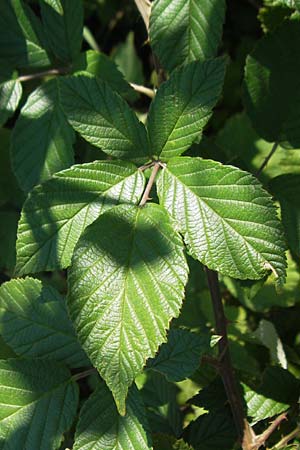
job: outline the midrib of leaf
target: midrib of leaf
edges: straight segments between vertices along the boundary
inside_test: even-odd
[[[169,172],[173,177],[177,179],[179,184],[183,185],[184,189],[189,191],[196,199],[199,204],[199,210],[203,220],[203,211],[206,209],[201,207],[201,204],[205,205],[205,207],[213,213],[217,218],[221,219],[222,227],[224,222],[237,236],[241,237],[245,245],[245,249],[252,264],[252,258],[251,253],[249,254],[249,250],[253,249],[252,250],[258,258],[263,260],[267,267],[272,267],[272,271],[277,277],[279,276],[274,266],[269,263],[263,255],[262,253],[258,253],[252,246],[245,236],[240,234],[227,220],[231,220],[232,219],[227,219],[218,214],[209,204],[204,201],[203,197],[199,197],[190,187],[185,184],[175,175],[171,172]],[[239,272],[240,271],[233,258],[231,258]],[[207,246],[209,250],[209,240],[206,240]],[[249,223],[249,221],[241,220],[241,222]],[[258,242],[259,238],[252,238]],[[186,199],[184,195],[184,201],[186,206]],[[203,221],[203,225],[205,228],[205,219]],[[255,205],[264,208],[263,205]],[[185,206],[185,212],[187,216],[187,210]],[[227,243],[226,236],[224,231],[224,236]],[[253,186],[251,185],[242,185],[245,186]],[[224,199],[217,199],[222,201]],[[227,187],[231,185],[226,185]],[[259,225],[255,223],[256,226]],[[208,234],[205,232],[206,236]],[[227,247],[229,251],[229,247],[227,246]],[[246,201],[244,202],[241,203],[246,203]],[[253,265],[254,270],[256,271],[254,267]],[[276,245],[274,242],[274,246]],[[216,187],[217,185],[213,186]]]
[[[0,423],[4,423],[8,419],[20,412],[22,410],[26,410],[28,407],[37,402],[45,397],[52,395],[57,389],[64,385],[67,387],[67,385],[73,381],[70,377],[69,379],[61,382],[53,387],[52,389],[42,393],[41,395],[37,397],[32,401],[26,404],[27,405],[22,405],[15,411],[1,420],[0,419]],[[32,394],[34,393],[34,391],[22,388],[14,387],[15,386],[10,386],[4,385],[9,389],[22,391],[20,392],[28,392]],[[0,371],[7,372],[11,372],[15,375],[15,372],[11,370],[7,370],[0,367]],[[4,403],[0,403],[0,404],[7,405]],[[11,405],[15,407],[17,405]]]

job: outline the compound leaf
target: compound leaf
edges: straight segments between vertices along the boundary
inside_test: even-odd
[[[14,350],[17,355],[50,359],[63,362],[72,367],[78,367],[90,364],[79,344],[66,310],[64,300],[56,290],[50,286],[43,285],[39,279],[28,278],[22,279],[13,279],[1,285],[0,290],[0,332],[5,342]]]
[[[245,72],[244,95],[245,107],[254,127],[260,136],[271,142],[277,141],[294,148],[300,147],[300,120],[299,116],[300,96],[300,87],[298,74],[300,57],[300,48],[298,44],[300,40],[300,29],[298,20],[292,20],[284,23],[273,32],[264,36],[247,59]]]
[[[83,32],[83,4],[82,0],[40,0],[41,12],[44,28],[52,51],[61,61],[68,62],[72,61],[79,53],[81,48]]]
[[[187,150],[199,135],[210,118],[212,111],[221,93],[224,78],[225,68],[225,58],[218,59],[202,62],[196,61],[173,72],[169,80],[162,85],[158,91],[151,105],[147,121],[147,125],[152,153],[164,160],[182,153]]]
[[[32,10],[21,0],[1,0],[0,29],[0,57],[17,68],[28,67],[42,67],[50,65],[50,61],[45,49],[46,43],[41,24],[37,17],[33,14]]]
[[[137,118],[135,114],[121,97],[113,91],[109,85],[104,81],[98,78],[85,75],[80,75],[63,78],[60,82],[62,102],[64,110],[70,123],[75,130],[80,133],[83,138],[94,145],[101,148],[104,152],[114,157],[128,159],[138,162],[145,162],[150,158],[146,131],[144,126]]]
[[[78,400],[78,390],[76,385],[72,380],[68,370],[54,361],[32,360],[15,360],[11,359],[6,361],[0,361],[0,402],[1,406],[0,421],[0,450],[16,449],[25,450],[29,449],[50,450],[59,448],[63,433],[70,428],[75,417]]]
[[[39,186],[35,187],[25,202],[18,228],[17,253],[17,265],[16,270],[19,274],[23,274],[45,270],[53,270],[57,268],[65,268],[69,266],[74,248],[83,230],[106,210],[120,202],[125,203],[138,203],[144,187],[144,176],[133,164],[120,161],[96,161],[81,165],[76,165],[64,171],[58,173],[50,180]]]
[[[120,205],[108,211],[88,227],[76,246],[69,275],[69,291],[68,302],[71,319],[75,325],[80,342],[93,363],[97,368],[111,390],[116,401],[119,412],[125,415],[125,401],[128,388],[142,369],[147,358],[154,356],[159,345],[166,340],[166,331],[172,318],[178,316],[181,307],[188,270],[187,264],[184,256],[182,240],[174,228],[167,213],[159,205],[149,204],[142,207]]]
[[[13,115],[13,114],[17,108],[22,95],[22,87],[21,83],[17,80],[8,80],[0,84],[0,125],[3,125],[9,117]]]
[[[221,39],[223,25],[225,13],[225,0],[155,0],[152,5],[152,9],[150,19],[150,42],[162,65],[169,71],[182,64],[197,60],[204,60],[215,56]]]
[[[50,178],[52,174],[68,167],[73,163],[74,158],[72,145],[74,140],[74,132],[66,120],[61,108],[58,89],[57,80],[50,80],[39,87],[29,96],[27,101],[23,108],[13,131],[11,155],[12,159],[12,165],[21,188],[25,191],[29,191],[33,186],[46,179]]]
[[[210,160],[204,160],[200,158],[180,157],[171,159],[158,180],[158,192],[161,203],[176,220],[191,254],[195,258],[211,269],[216,270],[223,274],[242,279],[260,279],[271,270],[275,275],[279,283],[284,283],[286,262],[285,255],[285,244],[281,227],[271,197],[253,176],[232,166],[226,166]]]
[[[152,449],[150,438],[147,432],[147,423],[144,408],[140,398],[140,394],[134,385],[130,388],[126,404],[127,408],[126,416],[123,417],[119,415],[113,398],[111,393],[103,381],[86,402],[81,411],[75,437],[74,450],[130,450],[134,449],[143,450],[148,450]]]

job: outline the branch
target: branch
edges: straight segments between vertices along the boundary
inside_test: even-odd
[[[275,142],[272,147],[271,151],[270,152],[263,162],[261,166],[256,173],[256,177],[259,177],[263,170],[266,166],[273,155],[278,147],[279,144],[276,142]]]
[[[72,378],[74,381],[78,381],[79,380],[95,373],[97,373],[97,369],[93,367],[93,368],[88,369],[82,372],[76,374],[72,376]]]
[[[149,29],[149,22],[151,11],[151,2],[148,0],[135,0],[136,5],[143,19],[148,33]]]
[[[151,98],[154,98],[155,96],[155,91],[151,89],[144,86],[133,83],[129,83],[134,90],[147,96]]]
[[[146,187],[141,200],[139,206],[144,206],[149,199],[149,195],[153,186],[156,176],[158,172],[161,167],[161,163],[157,161],[153,163],[153,169],[151,175],[149,179]]]
[[[273,448],[273,450],[280,450],[281,448],[285,448],[289,441],[295,438],[300,437],[300,425],[298,425],[292,432],[282,438]]]
[[[220,371],[227,396],[231,409],[234,421],[243,450],[250,450],[255,438],[255,434],[246,419],[244,412],[243,403],[233,369],[229,350],[227,330],[227,323],[222,302],[217,273],[205,267],[209,287],[213,306],[216,328],[216,333],[223,337],[218,341],[219,355],[220,360],[219,365]]]
[[[32,74],[24,75],[22,75],[18,77],[18,81],[23,82],[24,82],[39,78],[42,78],[46,76],[59,75],[65,74],[69,71],[68,70],[67,68],[63,68],[59,69],[52,69],[45,71]]]
[[[255,445],[253,448],[254,450],[259,449],[262,445],[263,447],[265,443],[270,436],[275,431],[282,421],[287,419],[286,413],[283,413],[278,416],[264,432],[256,437]]]

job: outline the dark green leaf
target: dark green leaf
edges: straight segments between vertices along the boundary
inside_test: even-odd
[[[292,252],[300,258],[300,175],[292,174],[288,174],[277,177],[270,182],[270,188],[280,203],[282,220],[289,246]]]
[[[169,80],[164,83],[159,89],[151,105],[147,122],[152,154],[159,156],[163,160],[180,154],[187,150],[200,134],[211,116],[212,110],[216,103],[221,93],[224,78],[225,68],[225,60],[221,58],[204,62],[195,61],[173,72]]]
[[[118,158],[130,159],[137,162],[145,162],[150,158],[146,131],[142,123],[138,120],[136,116],[123,99],[113,91],[107,83],[95,77],[81,75],[65,78],[60,82],[63,107],[69,121],[75,130],[80,133],[83,138],[94,145],[101,148],[105,153]]]
[[[46,52],[43,47],[45,47],[45,42],[41,25],[38,19],[34,15],[30,8],[21,0],[1,0],[0,29],[0,58],[4,59],[15,67],[42,67],[50,65],[50,61]]]
[[[196,60],[204,60],[215,56],[221,39],[223,25],[225,13],[225,0],[155,0],[152,5],[152,9],[150,19],[150,42],[162,65],[169,71],[173,70],[176,66]]]
[[[162,172],[158,182],[158,192],[161,203],[176,220],[192,256],[208,267],[223,274],[242,279],[260,279],[271,270],[279,283],[284,283],[286,262],[285,255],[285,244],[281,227],[271,197],[253,176],[232,166],[226,166],[210,160],[204,160],[200,158],[178,157],[171,160]]]
[[[61,61],[68,62],[73,60],[79,53],[81,48],[83,31],[83,5],[82,0],[40,0],[41,12],[44,28],[52,51]]]
[[[0,421],[0,450],[7,450],[15,449],[22,450],[36,449],[41,450],[54,450],[59,448],[63,433],[70,428],[75,417],[78,400],[78,390],[76,384],[72,381],[69,371],[62,366],[52,361],[30,360],[12,360],[0,361],[0,402],[1,406]]]
[[[79,241],[75,250],[68,280],[70,289],[68,299],[70,315],[76,327],[79,339],[88,355],[112,391],[121,415],[125,413],[125,400],[128,388],[142,369],[147,358],[154,356],[159,345],[166,340],[166,330],[172,317],[178,316],[181,307],[188,270],[183,251],[183,244],[168,215],[159,205],[149,204],[142,208],[122,205],[113,208],[104,214],[95,222],[89,226]]]
[[[247,112],[258,134],[271,142],[282,142],[286,145],[296,148],[300,146],[300,121],[299,117],[300,89],[297,64],[300,60],[300,31],[299,20],[287,21],[273,32],[263,37],[247,59],[245,78],[244,100]]]
[[[31,94],[23,108],[13,131],[11,156],[12,158],[12,164],[19,183],[23,190],[28,191],[35,185],[51,177],[53,173],[57,172],[70,166],[73,162],[74,158],[72,145],[74,140],[74,133],[66,120],[61,108],[57,80],[52,80],[43,84]]]
[[[138,202],[142,194],[145,179],[142,173],[131,163],[112,161],[98,161],[76,166],[56,174],[52,179],[37,187],[33,190],[24,205],[18,230],[17,253],[17,270],[19,274],[69,267],[75,245],[84,229],[106,210],[119,203],[133,204]]]
[[[130,390],[126,404],[127,408],[127,414],[123,417],[119,415],[110,391],[102,381],[98,388],[85,403],[81,411],[76,431],[75,439],[74,450],[130,450],[134,449],[141,450],[152,450],[151,440],[145,415],[144,407],[140,399],[140,394],[134,385]]]
[[[17,80],[10,80],[4,82],[0,84],[0,125],[4,124],[9,117],[13,115],[13,114],[17,108],[22,95],[22,87],[21,83]]]
[[[31,278],[15,279],[1,285],[0,290],[0,333],[7,344],[19,355],[29,357],[34,357],[50,359],[67,363],[71,367],[87,366],[89,362],[79,344],[72,325],[68,317],[64,301],[60,294],[50,286],[42,285],[41,281]]]
[[[169,331],[167,343],[162,344],[157,356],[148,362],[148,367],[157,371],[165,375],[169,381],[179,381],[183,380],[192,374],[197,369],[200,364],[201,356],[210,350],[210,346],[209,339],[205,336],[201,336],[184,329],[176,329],[174,328]]]
[[[0,213],[0,270],[6,270],[13,271],[16,261],[16,248],[17,228],[19,217],[19,213],[13,211],[5,210],[1,210]]]

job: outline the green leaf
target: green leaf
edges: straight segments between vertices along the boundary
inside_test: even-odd
[[[0,84],[0,125],[4,124],[9,117],[11,117],[17,108],[22,95],[22,87],[21,83],[17,80],[9,80]]]
[[[78,400],[78,390],[76,384],[72,381],[69,371],[62,366],[52,361],[32,360],[12,360],[0,361],[0,402],[1,406],[0,421],[0,450],[18,449],[23,450],[31,449],[48,450],[57,449],[60,445],[63,433],[70,428],[75,417]]]
[[[52,51],[61,61],[66,62],[72,61],[79,53],[81,48],[83,32],[83,4],[82,0],[40,0],[41,13],[45,31]]]
[[[134,92],[130,85],[126,82],[122,73],[118,69],[114,62],[106,55],[93,50],[89,50],[78,57],[73,66],[74,68],[74,72],[79,71],[85,71],[88,73],[105,81],[110,85],[111,89],[115,91],[124,97]]]
[[[149,361],[147,366],[165,375],[169,381],[179,381],[183,380],[192,374],[197,369],[200,364],[201,357],[205,352],[209,352],[210,348],[209,338],[208,340],[206,336],[200,336],[185,329],[176,329],[174,328],[169,331],[167,343],[162,344],[157,356],[152,360]]]
[[[175,436],[171,436],[164,434],[158,434],[158,433],[154,435],[154,450],[194,450],[190,446],[181,439],[180,440],[176,440]]]
[[[47,53],[43,47],[45,47],[45,41],[41,24],[37,17],[33,14],[32,10],[21,0],[1,0],[0,31],[0,58],[2,58],[15,67],[19,68],[26,67],[40,67],[49,66],[50,62]]]
[[[127,36],[126,41],[119,44],[114,51],[112,56],[116,64],[128,82],[140,84],[144,84],[145,80],[142,63],[138,56],[135,48],[134,39],[134,32],[129,32]]]
[[[103,214],[96,222],[89,226],[77,244],[68,278],[69,288],[68,304],[71,318],[76,327],[79,339],[83,347],[111,390],[121,414],[125,415],[125,400],[129,386],[141,371],[147,358],[154,356],[159,345],[166,340],[166,331],[172,318],[178,316],[181,307],[188,270],[183,251],[183,245],[180,236],[174,229],[173,224],[164,209],[154,203],[142,207],[120,205]]]
[[[177,222],[181,232],[192,256],[211,269],[216,270],[223,274],[242,279],[260,279],[271,270],[279,283],[284,283],[286,262],[284,251],[285,247],[281,225],[278,219],[270,196],[253,176],[232,166],[226,166],[210,160],[204,160],[200,158],[178,157],[171,160],[162,172],[158,182],[158,193],[160,201]]]
[[[129,391],[127,402],[127,414],[123,417],[119,415],[110,391],[102,381],[98,388],[85,403],[81,411],[76,431],[75,439],[74,450],[130,450],[134,449],[141,450],[148,450],[152,449],[151,440],[149,433],[143,405],[140,399],[140,394],[134,385]]]
[[[221,93],[224,78],[225,68],[225,60],[222,58],[203,62],[196,61],[173,72],[169,80],[160,87],[151,105],[147,122],[152,153],[158,156],[162,159],[166,159],[180,154],[187,150],[199,135],[210,118],[212,111]]]
[[[282,342],[273,323],[267,320],[263,319],[260,320],[258,328],[254,331],[253,335],[261,341],[261,342],[270,352],[271,359],[273,363],[279,365],[285,369],[287,369],[287,360],[283,346]]]
[[[14,279],[1,285],[0,290],[0,333],[7,344],[19,355],[29,357],[52,359],[63,362],[72,367],[79,367],[90,364],[79,344],[66,310],[64,300],[58,292],[50,286],[44,285],[38,279],[28,278],[22,279]]]
[[[16,246],[17,228],[19,217],[19,213],[13,211],[5,210],[1,210],[0,213],[0,270],[6,270],[13,271],[16,261]]]
[[[17,251],[17,273],[22,274],[59,268],[65,268],[69,266],[74,248],[83,230],[101,214],[108,209],[120,202],[125,203],[138,203],[143,191],[145,179],[141,171],[137,171],[135,166],[130,163],[114,161],[94,161],[96,162],[76,166],[58,173],[50,180],[41,185],[34,188],[24,205],[18,230]]]
[[[270,188],[280,203],[282,220],[289,246],[292,252],[300,258],[300,175],[292,174],[285,175],[279,176],[271,180],[270,184]]]
[[[150,41],[154,51],[159,58],[162,65],[169,71],[173,70],[176,66],[196,60],[204,60],[215,56],[221,39],[223,24],[225,16],[225,0],[155,0],[152,5],[152,9],[150,19]]]
[[[113,91],[107,83],[95,77],[79,75],[77,76],[67,77],[60,80],[61,94],[62,102],[64,110],[70,123],[76,131],[80,133],[83,138],[94,145],[101,148],[105,153],[118,158],[130,159],[137,162],[144,162],[150,159],[147,135],[143,124],[139,122],[135,114],[121,97]]]
[[[23,108],[13,131],[11,155],[13,168],[19,183],[24,191],[28,191],[35,185],[51,177],[53,173],[57,172],[70,166],[73,162],[74,157],[72,145],[74,140],[74,133],[72,129],[68,124],[61,109],[57,80],[50,80],[39,87],[29,96],[27,101]]]
[[[300,48],[298,44],[300,40],[300,29],[298,20],[287,21],[273,32],[263,37],[247,59],[245,72],[244,101],[247,112],[258,134],[270,142],[281,142],[290,147],[300,147],[300,121],[299,117],[300,91],[298,72],[298,63],[300,59]]]

